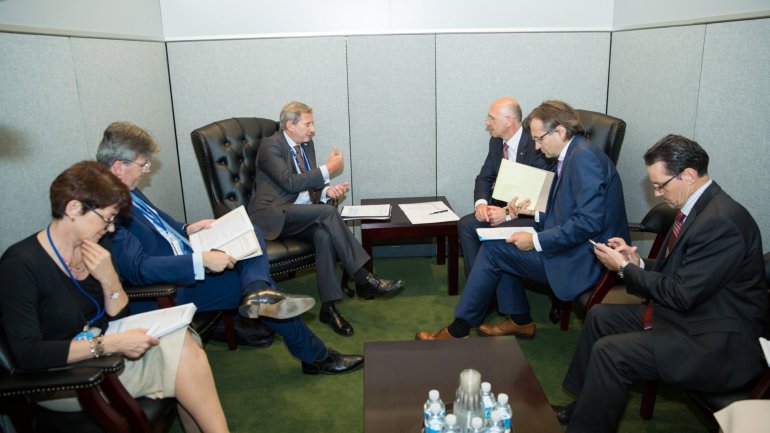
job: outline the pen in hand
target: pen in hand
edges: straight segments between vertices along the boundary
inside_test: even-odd
[[[447,212],[449,211],[446,209],[444,210],[442,210],[431,212],[428,214],[431,215]]]

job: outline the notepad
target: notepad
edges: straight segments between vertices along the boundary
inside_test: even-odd
[[[202,253],[215,249],[226,253],[237,260],[263,255],[255,231],[243,205],[242,205],[214,221],[209,228],[201,230],[190,235],[190,241],[193,251]]]
[[[109,322],[105,335],[115,334],[139,328],[148,330],[146,334],[158,338],[160,338],[174,331],[188,326],[191,322],[194,314],[197,308],[193,303],[189,303],[183,305],[151,311],[125,317],[121,319]]]
[[[545,212],[549,193],[554,177],[555,173],[504,159],[501,163],[500,167],[493,191],[492,197],[495,199],[508,202],[516,195],[520,200],[530,199],[531,203],[528,209],[543,212]]]
[[[491,228],[477,228],[476,230],[480,241],[500,240],[504,240],[511,236],[513,233],[520,232],[528,232],[534,234],[536,231],[531,227],[493,227]]]
[[[391,204],[382,204],[380,205],[368,205],[348,206],[344,206],[341,212],[341,217],[345,220],[365,219],[382,220],[388,220],[391,216]]]

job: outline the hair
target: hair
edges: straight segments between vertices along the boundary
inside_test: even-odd
[[[149,157],[153,153],[157,152],[159,148],[154,138],[148,132],[132,123],[126,121],[112,122],[105,130],[101,141],[98,147],[96,158],[98,162],[110,168],[115,161],[133,161],[139,156]]]
[[[709,157],[706,151],[696,142],[680,135],[670,134],[661,139],[644,154],[645,165],[650,166],[658,162],[663,162],[668,175],[677,175],[683,172],[687,168],[694,168],[700,177],[708,174],[708,169]]]
[[[50,189],[51,214],[54,219],[60,219],[64,217],[67,204],[72,200],[76,200],[82,203],[85,209],[99,209],[115,205],[117,206],[119,214],[126,215],[130,212],[132,204],[129,190],[125,184],[106,167],[94,161],[81,161],[64,170],[52,183]]]
[[[560,126],[565,127],[568,139],[584,131],[581,125],[579,116],[575,109],[565,102],[558,100],[546,100],[533,110],[527,117],[525,121],[526,126],[529,127],[532,119],[536,118],[542,121],[544,129],[549,132]]]
[[[279,124],[280,122],[280,130],[284,132],[286,123],[290,122],[296,125],[303,113],[312,113],[312,108],[305,104],[301,102],[295,101],[291,101],[284,106],[281,110]]]

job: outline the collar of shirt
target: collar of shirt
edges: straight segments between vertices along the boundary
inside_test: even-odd
[[[503,141],[507,143],[509,147],[509,160],[516,161],[516,158],[518,150],[518,145],[521,139],[523,131],[523,127],[519,127],[517,131],[508,139]]]
[[[702,195],[704,193],[705,189],[709,187],[714,181],[710,180],[703,185],[694,192],[687,200],[680,210],[685,216],[685,220],[691,211],[694,205]]]
[[[562,161],[563,162],[564,160],[568,149],[574,139],[574,136],[573,136],[564,147],[558,157],[558,161]]]

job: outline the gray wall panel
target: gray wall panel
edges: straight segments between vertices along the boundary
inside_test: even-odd
[[[766,252],[770,243],[770,172],[767,166],[770,147],[770,123],[767,119],[770,111],[770,52],[767,45],[770,40],[770,19],[742,22],[714,24],[707,25],[703,61],[703,68],[698,106],[695,139],[710,153],[710,174],[723,188],[748,209],[757,221],[763,234],[763,242]]]
[[[607,87],[608,56],[610,39],[609,33],[563,33],[533,34],[519,33],[515,34],[479,34],[437,35],[436,59],[437,69],[438,193],[447,196],[458,214],[471,213],[473,206],[473,183],[487,153],[489,136],[484,123],[489,106],[494,99],[507,95],[517,98],[525,115],[544,100],[553,98],[565,100],[575,107],[604,112]]]
[[[191,131],[208,123],[230,117],[263,117],[277,120],[281,108],[289,100],[299,100],[313,107],[316,127],[316,148],[320,159],[324,160],[335,144],[346,156],[350,156],[345,41],[342,37],[317,38],[275,39],[172,43],[168,43],[168,56],[187,216],[189,221],[210,217],[212,214],[190,140]],[[348,167],[335,181],[350,180],[350,172]]]
[[[153,159],[152,172],[142,180],[139,186],[154,202],[163,203],[163,209],[176,218],[184,219],[184,206],[181,191],[181,183],[174,135],[173,114],[171,110],[170,93],[164,44],[156,42],[136,42],[79,38],[72,40],[72,49],[85,127],[89,157],[94,158],[104,130],[113,121],[126,120],[134,123],[150,132],[161,147]]]
[[[352,193],[356,203],[365,198],[412,196],[428,196],[436,194],[435,75],[434,55],[435,37],[431,35],[350,37],[348,41],[348,63],[350,103],[351,154],[348,160],[353,171]]]
[[[89,158],[89,152],[85,142],[69,40],[61,37],[35,36],[0,33],[0,158],[0,202],[5,204],[0,211],[0,251],[45,226],[50,219],[49,187],[56,175],[76,161]]]
[[[639,221],[658,200],[654,198],[647,176],[642,156],[646,150],[666,134],[675,133],[691,137],[694,133],[704,31],[704,25],[613,33],[610,81],[608,103],[608,113],[623,119],[628,123],[623,147],[620,153],[618,168],[623,182],[627,213],[630,221]]]

